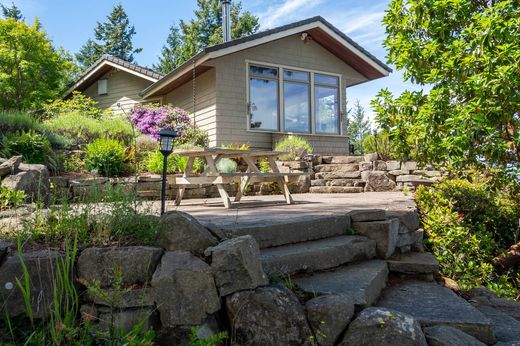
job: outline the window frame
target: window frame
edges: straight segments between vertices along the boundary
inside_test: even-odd
[[[345,137],[343,126],[344,102],[343,104],[344,93],[342,89],[343,84],[342,79],[342,75],[338,73],[329,72],[286,65],[269,63],[251,60],[246,60],[246,115],[247,131],[250,132],[296,134],[327,136]],[[250,74],[250,65],[277,69],[278,89],[278,130],[258,129],[251,129],[250,124],[250,78],[256,76]],[[309,74],[309,110],[310,132],[305,132],[285,131],[285,124],[284,73],[285,70],[291,70],[299,72],[304,72]],[[338,78],[337,92],[338,100],[338,109],[337,113],[338,119],[338,133],[316,132],[315,86],[326,86],[332,87],[332,85],[321,84],[315,85],[315,74],[319,74]]]
[[[280,121],[281,117],[281,101],[280,97],[281,93],[280,78],[280,69],[276,67],[265,64],[247,64],[246,68],[247,68],[246,78],[247,84],[246,88],[247,96],[247,103],[246,101],[247,109],[247,128],[249,131],[268,132],[281,132],[282,125]],[[276,104],[277,112],[277,129],[263,129],[259,128],[251,129],[251,101],[250,97],[251,91],[251,82],[250,84],[252,78],[267,80],[273,80],[277,81],[277,106]],[[277,70],[277,76],[273,77],[251,74],[250,71],[250,65],[261,67]]]
[[[328,89],[336,88],[336,94],[338,102],[338,118],[337,120],[338,132],[334,133],[328,132],[322,132],[315,130],[315,134],[341,134],[341,124],[342,126],[341,117],[341,104],[342,106],[340,92],[341,79],[338,78],[337,84],[322,83],[314,81],[312,86],[314,93],[314,101],[313,99],[314,107],[314,126],[316,129],[316,123],[318,119],[316,109],[316,88],[320,87],[325,88],[330,88]],[[331,76],[330,75],[319,73],[316,74],[327,76]]]

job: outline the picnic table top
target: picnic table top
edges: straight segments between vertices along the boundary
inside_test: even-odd
[[[173,151],[173,154],[189,157],[197,157],[211,155],[221,155],[233,157],[235,156],[240,157],[258,157],[275,156],[279,156],[286,153],[285,152],[264,150],[249,149],[247,150],[230,149],[220,148],[206,148],[204,149],[178,149]]]

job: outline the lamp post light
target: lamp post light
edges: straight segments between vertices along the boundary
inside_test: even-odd
[[[159,134],[160,138],[160,151],[163,156],[163,169],[162,180],[161,203],[161,216],[165,211],[166,189],[167,160],[168,156],[172,153],[173,149],[174,141],[176,137],[179,137],[179,135],[176,131],[168,130],[160,130]]]

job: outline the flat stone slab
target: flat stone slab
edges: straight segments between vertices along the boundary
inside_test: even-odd
[[[265,249],[261,251],[261,258],[264,270],[270,273],[277,274],[290,275],[299,272],[305,271],[309,272],[333,268],[347,263],[371,258],[375,257],[376,242],[362,236],[349,236],[345,235],[335,237]]]
[[[310,188],[310,192],[313,193],[359,193],[363,192],[364,188],[363,187],[349,186],[313,186],[311,187]]]
[[[235,236],[240,236],[249,234],[253,236],[261,248],[271,247],[308,241],[342,235],[350,226],[350,217],[346,215],[342,215],[325,217],[302,217],[296,220],[294,219],[276,223],[271,222],[266,214],[267,221],[259,222],[254,226],[228,230]],[[224,226],[225,231],[228,228]]]
[[[295,284],[306,292],[316,294],[347,294],[352,297],[357,310],[362,309],[374,303],[378,298],[381,292],[386,285],[386,281],[388,274],[388,270],[386,262],[381,260],[371,260],[355,264],[344,266],[334,270],[320,273],[305,278],[294,279]]]
[[[390,272],[395,272],[395,273],[411,275],[433,274],[439,271],[439,263],[433,254],[426,252],[411,252],[411,253],[396,255],[387,260],[388,265]]]
[[[520,322],[512,317],[492,307],[488,306],[480,306],[476,308],[485,315],[485,316],[491,320],[492,328],[496,338],[500,342],[520,342]]]
[[[378,305],[384,307],[392,309],[409,314],[419,321],[423,328],[438,325],[444,325],[453,327],[461,330],[487,344],[493,344],[495,340],[491,326],[491,321],[479,311],[466,301],[458,296],[453,291],[434,283],[410,281],[402,284],[388,288],[384,293],[382,298]]]

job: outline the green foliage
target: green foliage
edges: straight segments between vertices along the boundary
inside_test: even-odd
[[[181,173],[185,172],[187,165],[188,161],[187,157],[180,156],[173,154],[168,156],[167,165],[167,174]],[[146,167],[148,171],[154,173],[158,174],[162,174],[163,170],[163,154],[159,151],[149,152],[146,162]],[[204,166],[204,162],[200,158],[196,158],[193,164],[193,171],[197,172],[202,170]]]
[[[56,98],[70,79],[74,66],[69,57],[63,50],[56,49],[52,46],[51,42],[37,20],[30,27],[24,22],[11,18],[4,20],[0,20],[0,72],[0,91],[0,110],[15,109],[19,110],[32,109],[39,109],[47,100]]]
[[[91,170],[95,171],[99,174],[107,176],[113,176],[118,174],[122,171],[125,158],[125,147],[120,141],[107,138],[100,138],[91,143],[86,146],[86,167]]]
[[[176,145],[179,146],[185,145],[189,145],[201,148],[207,148],[209,145],[209,138],[207,132],[203,130],[196,127],[190,126],[185,129],[181,137],[176,140]]]
[[[501,254],[514,242],[518,241],[517,227],[520,216],[520,207],[514,196],[509,194],[507,190],[498,191],[490,188],[487,181],[472,181],[455,179],[441,182],[431,188],[423,187],[418,188],[415,196],[421,215],[422,222],[427,235],[427,245],[440,261],[442,273],[456,280],[465,289],[480,286],[485,286],[501,295],[515,298],[520,284],[518,273],[513,270],[503,275],[498,273],[493,265],[493,258]]]
[[[197,8],[194,12],[196,18],[186,22],[181,20],[179,26],[172,26],[166,43],[163,47],[158,64],[153,68],[166,74],[182,64],[204,48],[223,42],[222,35],[222,7],[219,0],[197,0]],[[231,35],[233,40],[245,36],[250,35],[258,31],[259,27],[259,19],[248,11],[243,11],[241,1],[231,3]]]
[[[228,338],[227,332],[220,332],[209,337],[201,338],[198,335],[199,331],[195,326],[191,331],[190,337],[189,346],[215,346],[223,344]]]
[[[4,112],[0,111],[0,138],[6,136],[11,133],[19,131],[26,131],[33,130],[37,131],[41,130],[41,123],[35,118],[30,114],[26,112],[14,111],[6,111]]]
[[[216,166],[217,170],[221,173],[233,173],[237,171],[237,167],[238,167],[237,163],[233,160],[228,158],[222,158],[217,162]]]
[[[299,158],[301,154],[305,151],[309,154],[313,153],[313,149],[309,142],[305,138],[298,136],[286,136],[277,143],[275,147],[275,151],[287,152],[288,153],[280,156],[280,160],[295,160]]]
[[[95,40],[89,39],[81,49],[76,58],[83,67],[85,68],[91,65],[103,55],[106,54],[117,57],[129,62],[135,62],[134,55],[142,51],[142,48],[134,48],[132,41],[133,36],[136,34],[135,27],[131,25],[128,16],[120,3],[113,8],[111,13],[107,17],[107,22],[101,23],[98,22],[94,32]]]
[[[7,209],[16,208],[24,203],[26,197],[24,191],[15,191],[8,188],[4,186],[0,186],[0,211]]]
[[[4,138],[2,145],[4,155],[9,156],[22,155],[25,162],[33,164],[46,164],[50,162],[53,154],[49,140],[44,136],[33,131],[29,130],[11,134]]]
[[[2,14],[5,19],[9,19],[10,18],[15,20],[16,21],[21,22],[19,21],[24,21],[24,17],[22,14],[20,9],[12,2],[10,7],[2,4],[0,4],[0,9],[1,7]]]
[[[389,136],[388,132],[384,131],[374,132],[374,134],[369,134],[364,137],[362,141],[362,147],[364,153],[378,153],[379,158],[382,160],[388,160],[397,158],[392,148],[392,143]]]
[[[348,134],[350,139],[350,143],[354,146],[354,154],[362,154],[365,152],[362,145],[362,142],[365,137],[370,134],[371,122],[366,115],[365,110],[360,103],[357,99],[353,109],[352,108],[348,110]]]
[[[43,106],[43,110],[44,118],[52,118],[60,115],[71,114],[78,114],[94,118],[99,118],[105,113],[102,109],[98,107],[98,103],[82,93],[74,90],[71,97],[65,100],[60,98],[48,103]]]
[[[384,45],[389,52],[389,61],[402,71],[406,81],[431,86],[431,92],[407,91],[396,97],[387,90],[382,90],[372,105],[377,114],[377,122],[385,129],[389,130],[399,152],[406,156],[415,151],[419,161],[437,163],[459,169],[486,166],[499,167],[518,173],[520,158],[520,127],[518,86],[520,82],[520,70],[517,65],[520,58],[520,7],[517,0],[488,1],[452,0],[429,1],[409,0],[392,0],[384,19],[387,36]]]
[[[117,115],[111,116],[104,116],[96,120],[90,116],[72,113],[73,114],[61,114],[44,122],[44,126],[47,133],[62,137],[69,140],[66,142],[78,145],[84,145],[103,137],[119,140],[127,144],[131,143],[134,137],[134,132],[130,123],[126,118]]]

